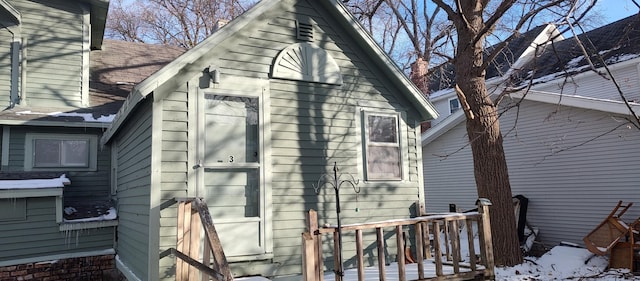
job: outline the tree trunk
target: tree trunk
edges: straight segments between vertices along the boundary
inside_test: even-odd
[[[479,197],[488,198],[493,204],[490,214],[492,225],[492,233],[496,265],[513,266],[522,262],[522,255],[519,246],[508,171],[503,146],[503,141],[499,126],[497,110],[487,91],[485,79],[485,71],[483,67],[483,38],[476,40],[478,31],[483,29],[482,11],[474,13],[465,13],[468,25],[458,25],[458,43],[455,63],[456,73],[456,83],[459,88],[458,95],[463,109],[467,116],[467,131],[474,162],[474,173]],[[466,7],[467,11],[483,8],[472,4]],[[477,1],[462,1],[468,3]]]

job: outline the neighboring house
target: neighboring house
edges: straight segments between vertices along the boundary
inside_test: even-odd
[[[208,205],[232,271],[239,275],[259,275],[298,280],[301,269],[301,235],[305,227],[305,210],[317,209],[322,222],[335,223],[335,194],[332,186],[325,186],[316,194],[314,189],[323,173],[331,172],[335,162],[342,173],[349,173],[359,180],[360,195],[345,185],[341,191],[343,223],[350,223],[409,217],[416,202],[424,201],[419,123],[437,117],[433,107],[349,13],[340,0],[264,0],[134,87],[111,125],[101,138],[101,144],[111,149],[114,182],[119,222],[117,229],[117,266],[129,280],[172,280],[175,274],[175,256],[161,257],[160,253],[176,246],[177,208],[173,199],[189,197],[203,197]]]
[[[597,72],[591,69],[575,38],[570,38],[548,45],[534,58],[523,63],[521,67],[513,68],[510,77],[500,78],[511,83],[512,88],[523,88],[531,82],[531,91],[520,90],[506,96],[500,104],[501,112],[500,121],[513,196],[520,194],[529,198],[528,220],[531,225],[539,228],[538,240],[548,245],[558,244],[563,241],[582,244],[582,239],[606,217],[619,200],[638,203],[640,199],[638,188],[640,177],[635,171],[640,154],[640,131],[613,82],[615,80],[637,115],[640,105],[636,103],[640,97],[640,76],[638,70],[640,63],[640,23],[636,15],[588,32],[579,36],[591,57]],[[466,132],[464,113],[458,111],[445,118],[422,135],[426,205],[429,212],[448,211],[450,202],[462,210],[472,209],[477,196],[473,171],[473,162]],[[632,207],[625,217],[632,221],[640,215],[639,207]],[[603,60],[608,65],[609,73],[602,65]],[[595,54],[602,55],[602,61]],[[440,108],[437,101],[433,103]]]
[[[117,212],[111,185],[111,147],[99,145],[99,140],[122,104],[133,84],[139,82],[183,52],[164,48],[161,54],[154,53],[153,58],[143,58],[155,49],[144,46],[145,53],[131,53],[132,49],[119,47],[119,43],[103,44],[103,34],[109,1],[92,0],[88,1],[53,0],[49,1],[3,0],[0,4],[0,120],[1,131],[0,157],[0,276],[9,278],[40,279],[62,273],[65,280],[97,280],[115,273],[114,259],[116,240]],[[108,54],[110,58],[103,62],[102,56],[114,44],[119,51]],[[125,54],[136,56],[119,62],[113,59],[126,57]],[[122,76],[113,76],[116,71]]]

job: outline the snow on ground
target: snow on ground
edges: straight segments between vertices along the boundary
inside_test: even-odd
[[[595,256],[586,249],[566,246],[556,246],[539,258],[526,258],[525,262],[517,266],[506,268],[496,268],[496,280],[512,281],[554,280],[640,280],[640,276],[633,276],[628,270],[622,269],[605,271],[608,261],[606,257],[600,256]]]
[[[18,180],[0,180],[0,189],[25,189],[46,188],[50,188],[63,187],[66,185],[70,184],[70,180],[63,174],[59,178],[45,179],[40,179]]]
[[[640,280],[640,276],[635,276],[624,269],[613,269],[605,272],[608,262],[606,257],[600,256],[595,256],[587,250],[583,248],[564,246],[556,246],[539,258],[527,257],[524,263],[513,267],[503,268],[496,268],[496,280],[501,281],[544,281],[563,280],[600,281]],[[397,264],[393,263],[387,267],[386,275],[388,280],[397,280]],[[351,281],[357,280],[357,275],[355,269],[350,269],[345,271],[345,281]],[[269,279],[262,277],[247,277],[245,278],[237,278],[234,280],[249,281],[268,281]],[[333,280],[333,274],[329,272],[325,275],[325,280]],[[407,265],[407,274],[411,276],[409,267],[413,265]],[[370,280],[377,280],[377,277]]]

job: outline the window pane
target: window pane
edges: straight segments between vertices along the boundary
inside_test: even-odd
[[[53,167],[61,165],[60,158],[61,153],[60,140],[38,139],[34,141],[34,167]]]
[[[255,163],[259,162],[259,102],[257,98],[224,96],[208,94],[205,97],[205,120],[206,124],[205,133],[205,162],[210,163]]]
[[[367,165],[368,179],[401,179],[400,158],[399,148],[390,146],[368,146]]]
[[[72,166],[77,167],[79,166],[84,167],[88,166],[88,141],[84,140],[67,140],[63,142],[63,157],[62,166]]]
[[[377,116],[369,115],[368,118],[369,140],[370,142],[391,143],[397,143],[397,126],[396,117],[392,116]]]
[[[454,98],[449,100],[450,106],[450,113],[453,113],[459,109],[460,109],[460,103],[458,99],[456,98]]]
[[[259,176],[259,169],[236,169],[232,170],[212,169],[206,168],[204,171],[204,186],[199,192],[199,196],[203,197],[207,203],[212,217],[222,219],[260,217],[260,199]]]

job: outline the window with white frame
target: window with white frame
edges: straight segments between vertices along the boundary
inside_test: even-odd
[[[365,148],[365,170],[367,180],[401,180],[403,175],[402,166],[401,140],[400,136],[399,119],[399,113],[376,113],[364,112]]]
[[[461,108],[460,102],[458,98],[457,97],[455,98],[450,98],[449,101],[449,108],[450,114],[451,114],[455,112]]]
[[[27,134],[25,145],[25,170],[96,170],[97,141],[97,137],[92,135],[80,135],[36,134]]]

